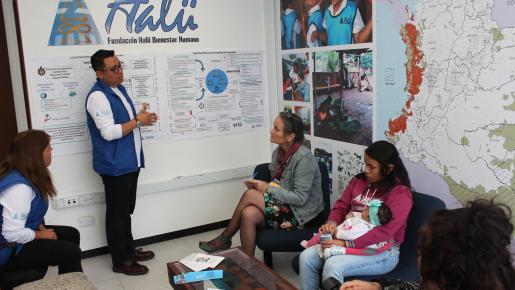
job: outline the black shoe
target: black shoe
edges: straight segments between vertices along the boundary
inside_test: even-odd
[[[199,242],[199,248],[207,252],[208,253],[219,252],[217,251],[225,250],[230,248],[232,244],[231,240],[226,238],[222,235],[220,235],[214,239],[210,241],[203,241]]]
[[[136,261],[146,261],[151,259],[155,256],[154,252],[150,251],[145,251],[141,248],[137,248],[139,249],[136,249],[133,255],[133,259]]]
[[[137,263],[138,262],[132,261],[128,261],[118,266],[113,266],[112,268],[113,272],[120,273],[127,275],[142,275],[148,273],[149,269],[145,266]]]
[[[325,290],[337,290],[340,288],[341,284],[338,280],[333,277],[330,277],[323,281],[322,285],[322,289]]]

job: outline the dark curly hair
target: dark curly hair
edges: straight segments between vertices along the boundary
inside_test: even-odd
[[[382,191],[378,194],[387,194],[393,187],[399,183],[411,188],[410,178],[401,158],[395,146],[387,141],[382,140],[372,143],[365,151],[365,153],[380,164],[380,170],[383,178],[376,186]],[[366,179],[365,173],[363,172],[356,176],[361,179]],[[388,165],[393,165],[393,169],[390,173],[388,169]]]
[[[491,289],[502,290],[515,289],[515,270],[512,266],[508,247],[511,241],[513,226],[510,222],[511,210],[505,205],[482,199],[467,203],[467,207],[453,210],[441,210],[433,214],[426,225],[421,228],[419,248],[421,277],[426,288],[432,286],[438,289],[453,290],[487,290]]]

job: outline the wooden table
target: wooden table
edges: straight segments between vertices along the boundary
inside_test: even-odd
[[[192,283],[175,285],[172,276],[193,271],[178,261],[167,263],[169,281],[174,289],[195,290],[199,289],[216,288],[227,290],[232,289],[251,289],[276,290],[298,289],[278,274],[273,271],[260,261],[253,257],[248,256],[238,247],[211,254],[225,258],[215,269],[224,271],[224,275],[223,279],[216,279]]]

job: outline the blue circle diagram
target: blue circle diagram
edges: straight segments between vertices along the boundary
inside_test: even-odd
[[[206,80],[206,84],[207,88],[210,92],[215,94],[219,94],[225,91],[228,85],[228,80],[227,76],[225,72],[219,69],[212,69],[207,75]]]

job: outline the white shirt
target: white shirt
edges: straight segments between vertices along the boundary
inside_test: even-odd
[[[289,76],[291,79],[293,84],[297,84],[299,82],[299,78],[300,78],[298,73],[295,72],[293,66],[292,66],[289,72]]]
[[[0,192],[0,203],[3,207],[2,215],[3,219],[2,226],[2,236],[9,242],[14,242],[24,244],[29,242],[35,239],[35,232],[31,229],[25,227],[26,221],[30,211],[32,201],[36,195],[32,188],[24,184],[16,184]]]
[[[353,25],[353,34],[360,32],[365,26],[358,8],[356,14]],[[346,6],[347,2],[347,0],[343,0],[341,5],[339,9],[335,12],[333,10],[333,5],[331,4],[328,8],[329,11],[332,16],[338,15]],[[323,26],[326,30],[326,21],[324,17],[323,22]]]
[[[121,124],[115,124],[113,115],[109,101],[103,92],[99,91],[94,91],[89,97],[86,106],[87,110],[94,120],[96,126],[100,131],[101,136],[107,141],[111,141],[123,137]],[[139,128],[135,128],[133,131],[134,141],[138,167],[141,167],[141,162],[140,158],[142,145],[141,142],[141,132]],[[130,106],[126,99],[118,88],[112,87],[113,92],[120,98],[129,115],[130,119],[134,119],[134,115]]]

